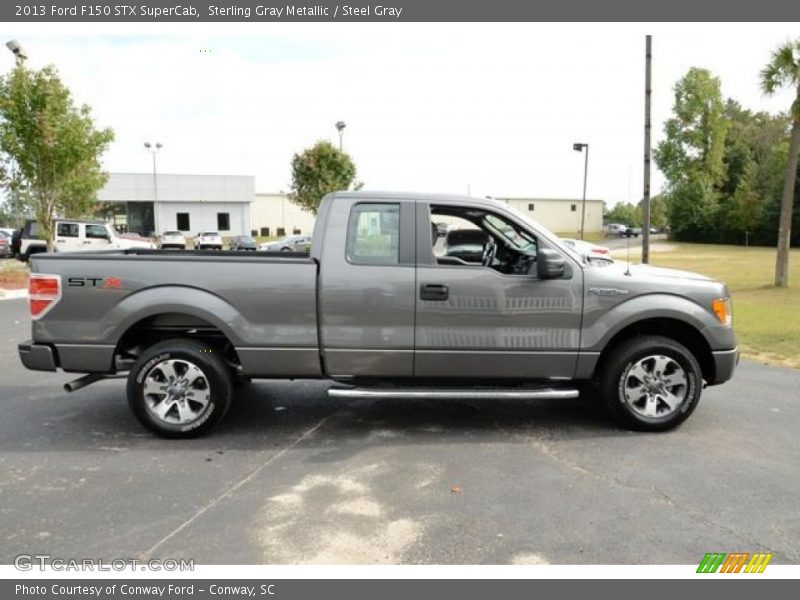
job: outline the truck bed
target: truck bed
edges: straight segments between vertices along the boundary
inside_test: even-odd
[[[44,319],[33,321],[33,338],[36,342],[52,344],[58,350],[63,343],[71,348],[62,355],[73,357],[76,364],[61,364],[63,369],[87,372],[107,370],[121,339],[134,328],[143,326],[176,327],[187,322],[200,328],[210,327],[222,332],[236,349],[246,374],[265,374],[280,370],[287,375],[310,376],[319,373],[316,292],[318,264],[306,254],[233,251],[180,251],[143,249],[87,253],[38,254],[31,257],[31,273],[55,274],[61,276],[61,297]],[[85,347],[85,352],[74,352],[76,346]]]

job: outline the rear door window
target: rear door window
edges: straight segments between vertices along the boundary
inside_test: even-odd
[[[347,258],[349,262],[356,264],[391,265],[399,265],[400,215],[400,205],[396,203],[365,204],[356,205],[351,214],[348,228],[347,249]]]
[[[75,238],[79,237],[79,225],[76,223],[57,223],[57,237],[66,237]]]

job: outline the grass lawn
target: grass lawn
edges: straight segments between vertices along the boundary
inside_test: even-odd
[[[14,259],[5,259],[0,261],[0,288],[5,289],[18,289],[27,287],[28,273],[27,264],[23,263]]]
[[[743,355],[749,358],[766,363],[800,368],[800,249],[792,250],[790,258],[790,289],[780,289],[773,287],[776,252],[774,248],[749,248],[734,246],[672,243],[668,244],[660,242],[651,253],[651,263],[657,266],[670,267],[697,272],[726,282],[733,298],[734,326]]]

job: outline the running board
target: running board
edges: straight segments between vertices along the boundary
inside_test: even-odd
[[[475,390],[454,388],[352,388],[333,387],[328,390],[328,396],[336,398],[361,399],[447,399],[470,400],[508,399],[519,400],[536,400],[569,399],[578,397],[580,392],[576,389],[554,389],[550,388],[528,389],[512,389],[504,388]]]

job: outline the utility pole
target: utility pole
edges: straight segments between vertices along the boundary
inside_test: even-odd
[[[645,112],[644,135],[644,173],[643,196],[643,226],[642,263],[649,264],[650,238],[650,178],[651,156],[651,75],[652,49],[652,35],[646,35],[645,86]]]

